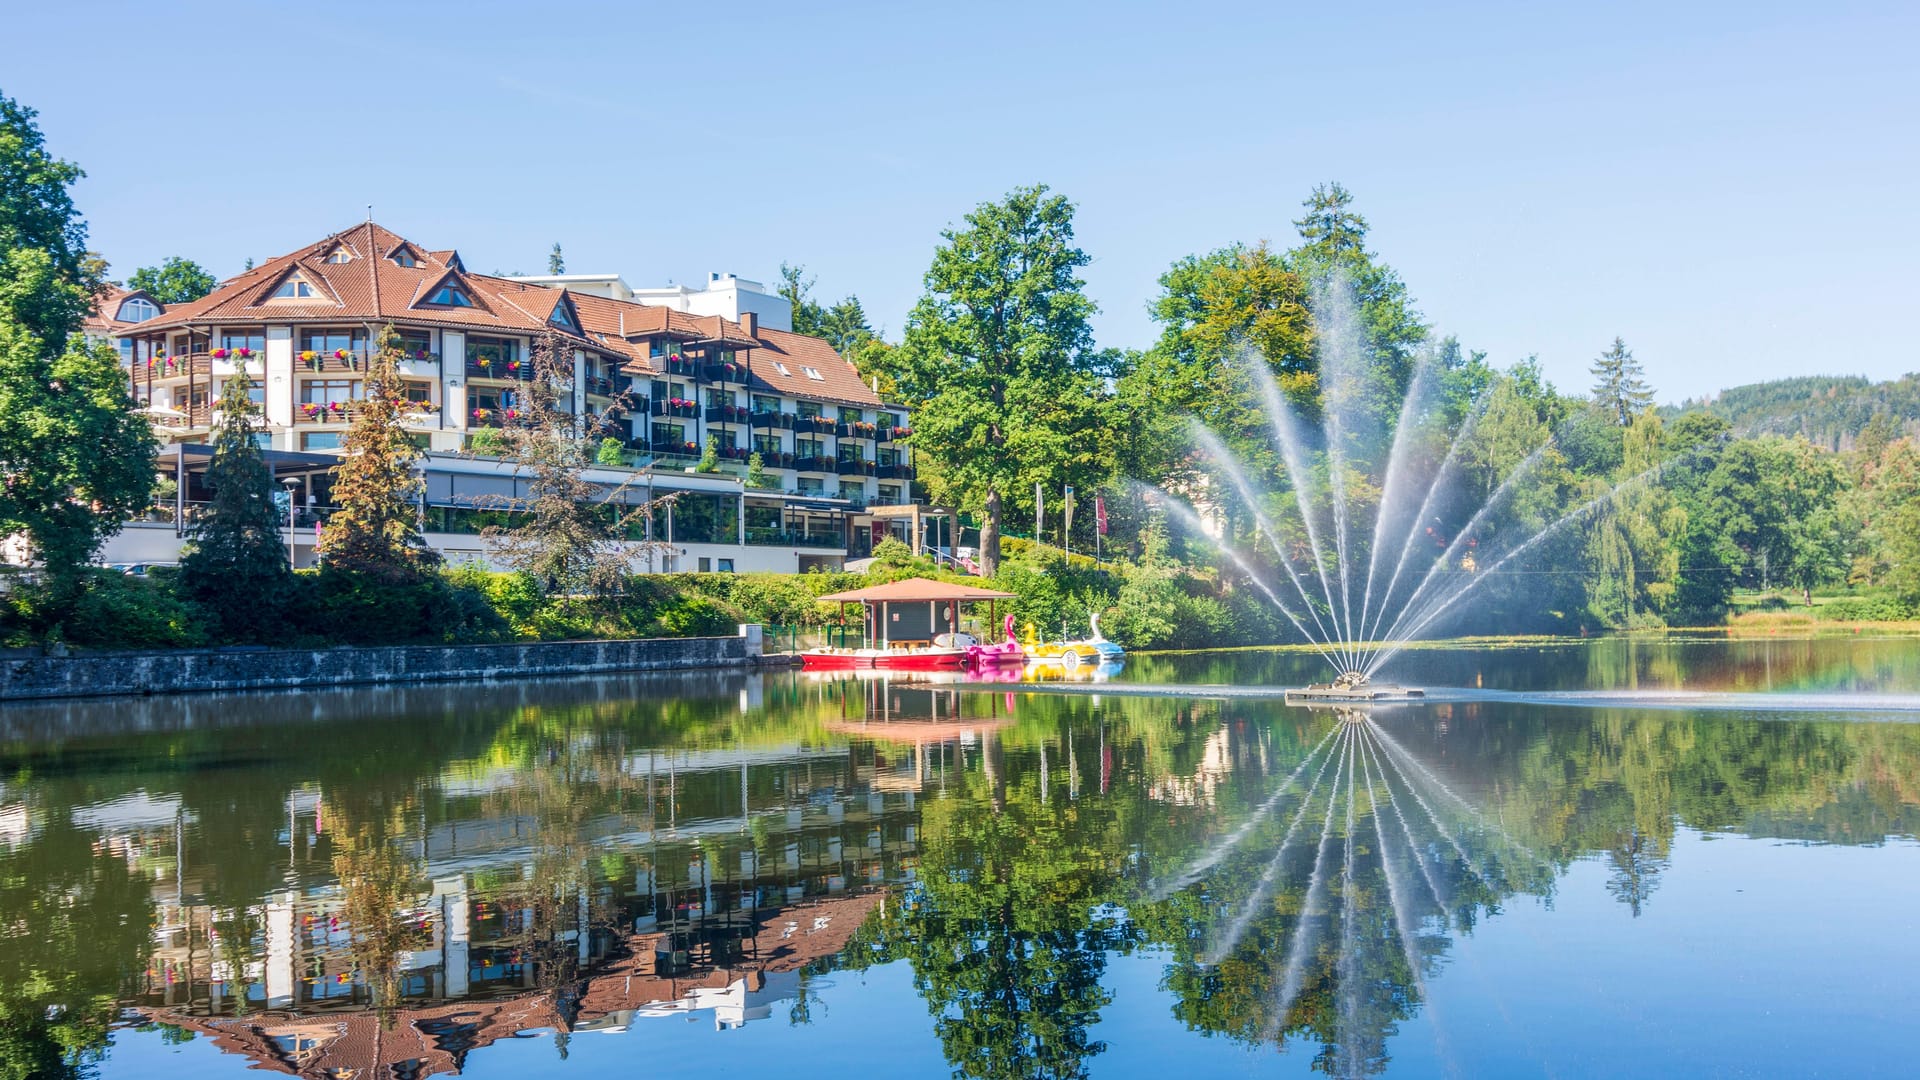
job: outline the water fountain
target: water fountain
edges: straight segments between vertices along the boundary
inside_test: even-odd
[[[1149,499],[1176,515],[1193,533],[1205,535],[1333,669],[1332,680],[1284,692],[1290,704],[1419,701],[1424,690],[1374,680],[1382,666],[1432,629],[1478,588],[1561,529],[1592,514],[1629,486],[1654,475],[1656,469],[1612,488],[1539,528],[1516,528],[1508,512],[1554,444],[1551,432],[1503,475],[1482,499],[1467,492],[1466,462],[1487,402],[1485,396],[1450,425],[1442,395],[1444,373],[1429,354],[1415,361],[1389,437],[1379,404],[1387,380],[1372,368],[1350,290],[1337,278],[1316,290],[1313,306],[1320,352],[1321,423],[1316,433],[1283,392],[1266,360],[1246,350],[1235,362],[1263,406],[1280,473],[1292,495],[1291,543],[1273,517],[1271,501],[1279,487],[1264,488],[1218,434],[1195,420],[1194,442],[1224,484],[1199,486],[1197,504],[1224,513],[1229,495],[1250,515],[1255,531],[1284,575],[1271,582],[1253,558],[1216,533],[1208,513],[1158,487],[1146,487]]]

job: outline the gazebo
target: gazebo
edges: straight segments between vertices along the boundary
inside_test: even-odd
[[[863,608],[863,646],[852,649],[824,649],[803,653],[803,662],[809,667],[905,667],[920,668],[958,666],[965,658],[967,641],[958,640],[960,604],[985,600],[990,604],[989,623],[993,616],[992,607],[1001,599],[1013,599],[1015,594],[923,578],[916,578],[823,596],[819,600],[841,604],[842,626],[846,625],[847,605],[860,604]]]

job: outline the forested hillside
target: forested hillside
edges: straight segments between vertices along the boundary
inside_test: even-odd
[[[1849,450],[1869,424],[1876,424],[1876,432],[1886,438],[1920,434],[1920,374],[1909,374],[1899,379],[1876,384],[1861,376],[1806,376],[1734,387],[1711,399],[1686,401],[1680,406],[1661,410],[1668,420],[1687,410],[1703,409],[1728,421],[1737,435],[1800,435],[1829,450]]]

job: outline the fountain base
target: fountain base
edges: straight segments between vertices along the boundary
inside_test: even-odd
[[[1384,702],[1418,700],[1424,698],[1424,690],[1400,686],[1396,684],[1373,683],[1363,672],[1347,671],[1338,676],[1332,683],[1310,685],[1304,688],[1286,690],[1285,699],[1288,704],[1326,702]]]

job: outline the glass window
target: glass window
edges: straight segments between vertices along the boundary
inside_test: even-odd
[[[301,404],[331,405],[337,403],[344,405],[361,397],[363,384],[359,380],[337,379],[312,379],[301,381]]]
[[[792,373],[783,362],[778,361],[774,361],[774,366],[781,375],[791,377]]]
[[[469,364],[480,364],[492,370],[505,372],[505,365],[518,359],[518,342],[510,339],[468,336],[465,347]]]
[[[431,333],[425,330],[399,330],[402,351],[410,358],[423,359],[432,352]]]
[[[326,257],[325,262],[329,264],[344,264],[352,261],[352,254],[344,247],[337,247]]]
[[[556,305],[550,320],[562,328],[578,332],[578,328],[566,305],[564,298]]]
[[[899,504],[900,500],[900,488],[896,485],[881,484],[877,489],[877,502],[883,505]]]
[[[717,363],[730,364],[735,362],[735,352],[732,350],[722,350],[717,353]]]
[[[233,329],[235,330],[223,330],[220,336],[220,347],[232,352],[245,348],[254,356],[265,352],[265,339],[264,332],[259,330]]]
[[[731,573],[735,572],[735,561],[731,558],[719,558],[717,561],[718,571],[722,573]]]
[[[301,436],[301,450],[332,450],[340,448],[343,433],[335,431],[303,432]]]
[[[432,401],[432,387],[430,383],[424,381],[410,380],[402,383],[402,391],[405,400],[418,405],[430,405]]]
[[[803,371],[809,379],[819,381],[824,381],[823,377],[817,369],[809,366],[803,366]]]
[[[117,339],[116,345],[122,362],[130,365],[134,359],[134,351],[135,343],[130,339]]]
[[[360,353],[366,350],[366,337],[364,329],[334,328],[306,329],[301,332],[301,351],[329,354],[338,350]]]
[[[797,414],[802,417],[817,417],[822,415],[822,408],[818,403],[803,401],[797,404]]]
[[[428,303],[436,305],[459,307],[470,307],[474,306],[472,301],[465,291],[456,286],[450,284],[442,286],[434,292]]]
[[[764,456],[776,454],[783,452],[781,435],[755,435],[753,442],[754,450]]]
[[[667,339],[657,337],[649,340],[649,356],[655,358],[667,356],[670,352],[670,344]]]
[[[751,397],[753,411],[764,413],[776,413],[780,411],[779,399],[771,396],[755,394]]]
[[[287,279],[273,292],[272,297],[277,299],[288,298],[312,298],[315,294],[313,287],[302,278],[295,276]]]
[[[864,485],[856,481],[842,481],[839,486],[840,497],[844,499],[858,500],[864,496]]]
[[[796,442],[796,453],[803,457],[819,457],[826,456],[824,442],[812,439],[801,439]]]
[[[389,255],[389,260],[401,267],[411,268],[419,266],[419,262],[410,249],[401,246]]]
[[[139,322],[154,318],[159,314],[157,306],[147,299],[136,297],[125,300],[120,306],[116,315],[117,321],[128,322]]]

